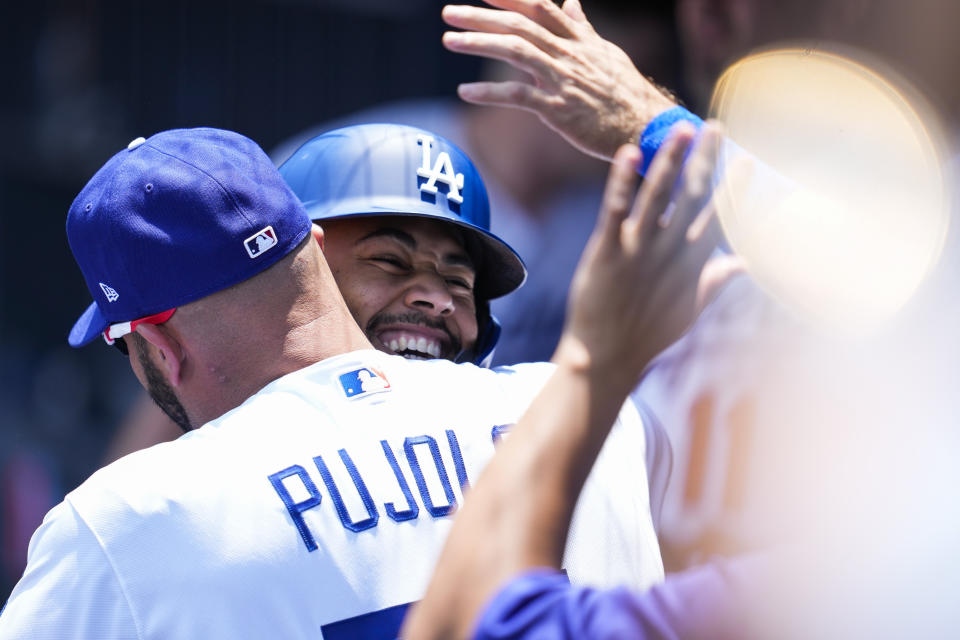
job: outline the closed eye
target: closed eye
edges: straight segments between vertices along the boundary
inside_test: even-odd
[[[462,278],[450,278],[449,276],[446,280],[447,284],[452,286],[462,288],[471,293],[473,289],[473,284]]]
[[[409,268],[406,262],[397,256],[389,255],[374,255],[368,259],[374,262],[384,264],[399,270],[406,270]]]

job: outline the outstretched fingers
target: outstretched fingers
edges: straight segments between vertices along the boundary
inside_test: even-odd
[[[541,82],[546,82],[562,74],[555,59],[517,34],[488,33],[468,31],[464,32],[448,31],[443,34],[442,41],[444,47],[453,52],[499,60],[506,62],[529,74]]]
[[[539,115],[550,106],[552,98],[548,93],[537,87],[521,81],[505,81],[503,82],[477,82],[460,84],[457,89],[459,97],[465,101],[474,104],[511,106],[527,110]]]
[[[648,243],[655,233],[658,222],[667,210],[671,200],[675,184],[682,169],[684,156],[689,148],[695,134],[694,128],[687,123],[681,123],[675,126],[665,142],[657,152],[647,173],[644,184],[634,204],[630,216],[642,244]]]
[[[583,11],[581,4],[578,0],[565,0],[562,5],[562,12],[575,21],[589,25],[589,23]]]
[[[716,213],[715,202],[711,199],[702,210],[694,222],[687,230],[685,244],[675,245],[675,250],[678,254],[674,259],[678,260],[688,272],[700,272],[722,237],[722,233]]]
[[[754,169],[754,160],[744,154],[740,154],[730,163],[722,169],[718,177],[714,179],[715,185],[707,203],[689,226],[686,232],[686,239],[687,243],[705,242],[719,242],[723,234],[718,216],[718,212],[722,205],[729,210],[731,194],[745,192],[753,175]]]
[[[551,0],[485,0],[486,4],[508,11],[513,11],[525,16],[556,35],[562,37],[571,37],[579,26],[576,20],[567,14]]]
[[[702,311],[706,306],[718,297],[722,289],[737,276],[746,273],[746,264],[740,256],[733,254],[719,254],[709,258],[703,266],[697,285],[695,303],[697,311]]]
[[[596,234],[603,240],[607,242],[616,242],[620,240],[622,222],[628,217],[638,178],[637,169],[641,155],[639,148],[632,144],[625,144],[619,148],[614,157],[608,176],[604,192],[596,230]]]
[[[521,14],[511,11],[496,10],[466,5],[447,5],[442,10],[442,18],[450,26],[471,31],[476,31],[495,34],[513,34],[523,38],[551,56],[557,57],[561,52],[557,37],[545,28]]]
[[[689,240],[695,239],[690,235],[699,237],[707,227],[707,220],[701,215],[713,193],[714,177],[722,134],[721,126],[716,121],[709,121],[702,128],[694,147],[685,163],[681,182],[674,199],[675,206],[672,217],[664,234],[664,243],[672,247],[685,237]]]

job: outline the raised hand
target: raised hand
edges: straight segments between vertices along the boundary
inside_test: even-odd
[[[468,31],[444,33],[443,46],[455,52],[501,60],[529,74],[531,81],[480,82],[461,84],[457,92],[466,102],[520,108],[537,114],[543,122],[585,153],[609,160],[620,146],[637,138],[647,124],[658,114],[674,106],[674,102],[639,72],[621,49],[598,35],[584,14],[578,0],[565,0],[562,9],[549,0],[485,0],[493,9],[462,5],[446,5],[441,15],[447,24]]]
[[[632,145],[624,145],[617,153],[609,176],[597,225],[586,247],[571,285],[567,325],[555,359],[565,357],[605,372],[608,379],[622,379],[628,390],[635,384],[643,369],[656,355],[681,336],[696,318],[704,301],[698,293],[701,271],[716,243],[718,231],[710,203],[715,162],[721,137],[717,123],[707,123],[685,164],[682,159],[690,150],[696,132],[691,125],[678,125],[656,157],[640,192],[633,198],[637,178],[635,168],[640,152]]]
[[[713,246],[715,224],[708,204],[720,134],[716,124],[708,122],[686,164],[684,158],[693,143],[695,132],[689,124],[679,124],[657,155],[640,193],[634,198],[639,150],[626,144],[615,155],[598,221],[572,283],[568,322],[554,358],[557,368],[479,479],[455,521],[425,598],[413,609],[405,624],[403,637],[420,639],[470,638],[483,607],[506,580],[531,567],[560,567],[568,528],[579,492],[623,403],[641,372],[653,356],[676,339],[696,316],[699,273]]]

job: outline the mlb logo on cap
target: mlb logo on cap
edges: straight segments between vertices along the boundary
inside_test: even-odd
[[[354,398],[362,395],[366,395],[390,390],[390,384],[385,375],[376,369],[364,367],[340,375],[339,380],[342,388],[347,398]]]
[[[272,226],[268,226],[252,236],[246,239],[244,243],[250,258],[256,258],[268,250],[277,245],[276,235]]]

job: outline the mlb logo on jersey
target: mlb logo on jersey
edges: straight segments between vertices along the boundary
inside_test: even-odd
[[[354,398],[371,394],[390,390],[390,384],[385,375],[377,369],[364,367],[344,373],[339,376],[339,380],[342,388],[347,398]]]
[[[268,226],[245,240],[244,244],[250,258],[256,258],[278,244],[275,232],[272,226]]]

